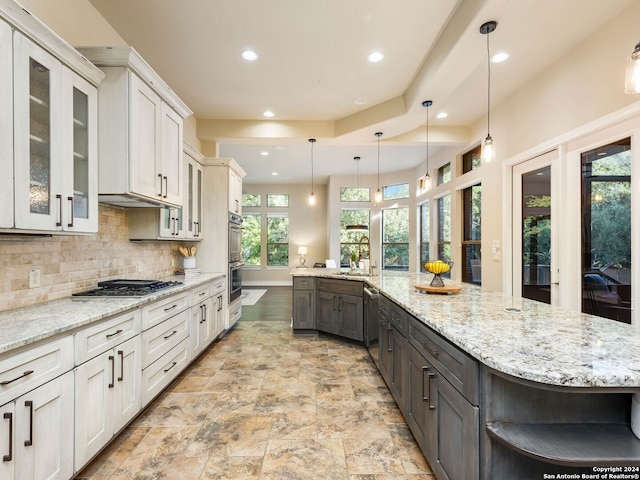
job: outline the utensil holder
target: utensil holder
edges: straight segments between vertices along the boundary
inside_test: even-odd
[[[183,258],[183,268],[186,269],[191,269],[196,268],[196,257],[194,256],[188,256]]]

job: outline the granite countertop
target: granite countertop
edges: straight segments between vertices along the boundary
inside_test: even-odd
[[[68,332],[83,326],[144,305],[167,296],[187,290],[220,277],[222,273],[215,274],[202,274],[195,279],[186,281],[181,277],[174,277],[165,280],[181,281],[181,285],[164,289],[146,296],[133,298],[129,297],[71,297],[24,308],[0,312],[0,355],[4,353],[62,333]]]
[[[373,276],[354,276],[341,274],[339,269],[296,269],[291,275],[306,275],[362,281],[377,289],[403,307],[415,317],[476,359],[496,371],[533,382],[568,387],[640,387],[640,331],[638,327],[525,299],[516,299],[498,292],[487,292],[474,285],[444,280],[448,284],[462,285],[462,292],[450,295],[436,295],[419,292],[414,288],[415,284],[429,284],[432,274],[401,272],[386,272]]]

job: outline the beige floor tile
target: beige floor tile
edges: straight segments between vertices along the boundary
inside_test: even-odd
[[[331,439],[323,440],[274,440],[270,442],[264,458],[260,480],[294,480],[299,479],[330,480],[347,479],[347,471],[343,443],[339,440]]]
[[[381,439],[347,439],[343,440],[346,457],[347,467],[349,474],[382,474],[387,473],[404,474],[405,470],[394,443],[387,438]]]

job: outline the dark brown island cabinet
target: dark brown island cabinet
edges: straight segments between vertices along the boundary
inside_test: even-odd
[[[631,475],[640,471],[640,441],[630,430],[631,393],[638,389],[590,387],[565,387],[528,381],[495,370],[474,358],[413,315],[382,290],[379,298],[376,318],[363,318],[363,289],[365,282],[361,280],[304,276],[293,276],[293,332],[324,332],[362,342],[366,322],[377,322],[378,332],[375,363],[438,480],[497,480],[557,478],[562,475],[595,474],[600,467],[626,467]]]

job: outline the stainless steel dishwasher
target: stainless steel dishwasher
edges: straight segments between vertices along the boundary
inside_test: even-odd
[[[364,343],[377,366],[379,361],[378,356],[378,304],[379,292],[371,287],[365,287],[363,291],[364,315]]]

